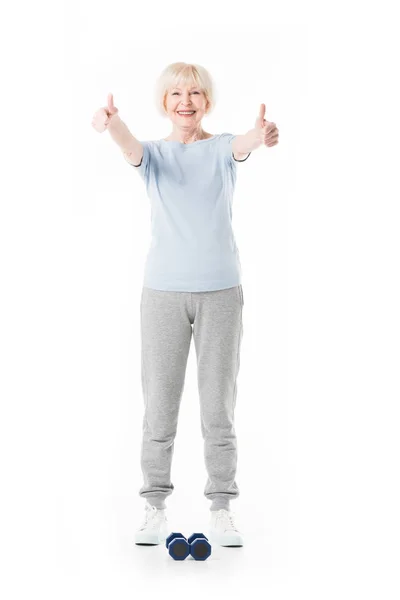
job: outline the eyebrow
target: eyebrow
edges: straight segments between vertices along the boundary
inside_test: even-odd
[[[194,86],[189,89],[199,89],[199,88],[198,86]],[[182,88],[177,87],[173,87],[172,89],[176,89],[180,90]]]

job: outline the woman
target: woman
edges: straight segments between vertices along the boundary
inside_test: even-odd
[[[96,112],[92,124],[99,133],[106,129],[120,147],[126,160],[136,169],[145,183],[152,210],[152,243],[147,256],[141,301],[142,383],[145,405],[141,461],[144,483],[138,494],[146,500],[144,525],[136,533],[136,544],[160,544],[168,536],[165,499],[174,489],[170,476],[179,410],[192,334],[195,343],[205,463],[208,475],[204,493],[211,502],[210,536],[213,542],[226,546],[243,546],[243,537],[236,528],[229,502],[240,495],[236,481],[237,449],[234,420],[242,327],[243,295],[239,255],[231,225],[232,203],[238,162],[245,162],[253,150],[263,145],[271,147],[278,143],[278,130],[275,124],[264,120],[266,105],[262,104],[254,129],[242,135],[207,133],[202,126],[202,118],[213,110],[215,93],[210,74],[201,66],[180,62],[169,65],[162,73],[156,85],[157,106],[162,115],[168,116],[172,123],[172,131],[167,138],[153,141],[137,141],[119,117],[110,93],[107,107]]]

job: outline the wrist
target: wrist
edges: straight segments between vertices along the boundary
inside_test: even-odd
[[[253,128],[247,132],[244,136],[243,141],[243,148],[241,148],[241,152],[245,153],[249,153],[257,149],[260,145],[259,133],[257,129]]]
[[[121,127],[121,124],[122,122],[120,118],[118,113],[115,113],[115,114],[110,117],[109,116],[109,121],[107,127],[108,131],[115,130]]]

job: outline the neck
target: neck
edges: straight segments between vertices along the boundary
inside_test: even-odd
[[[180,128],[175,128],[168,138],[168,140],[173,141],[177,141],[186,144],[194,142],[208,137],[210,135],[203,130],[201,126],[189,130]]]

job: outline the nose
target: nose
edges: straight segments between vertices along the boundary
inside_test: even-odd
[[[182,100],[182,102],[181,100],[182,106],[191,106],[192,103],[191,102],[190,96],[188,93],[187,96],[186,100]]]

